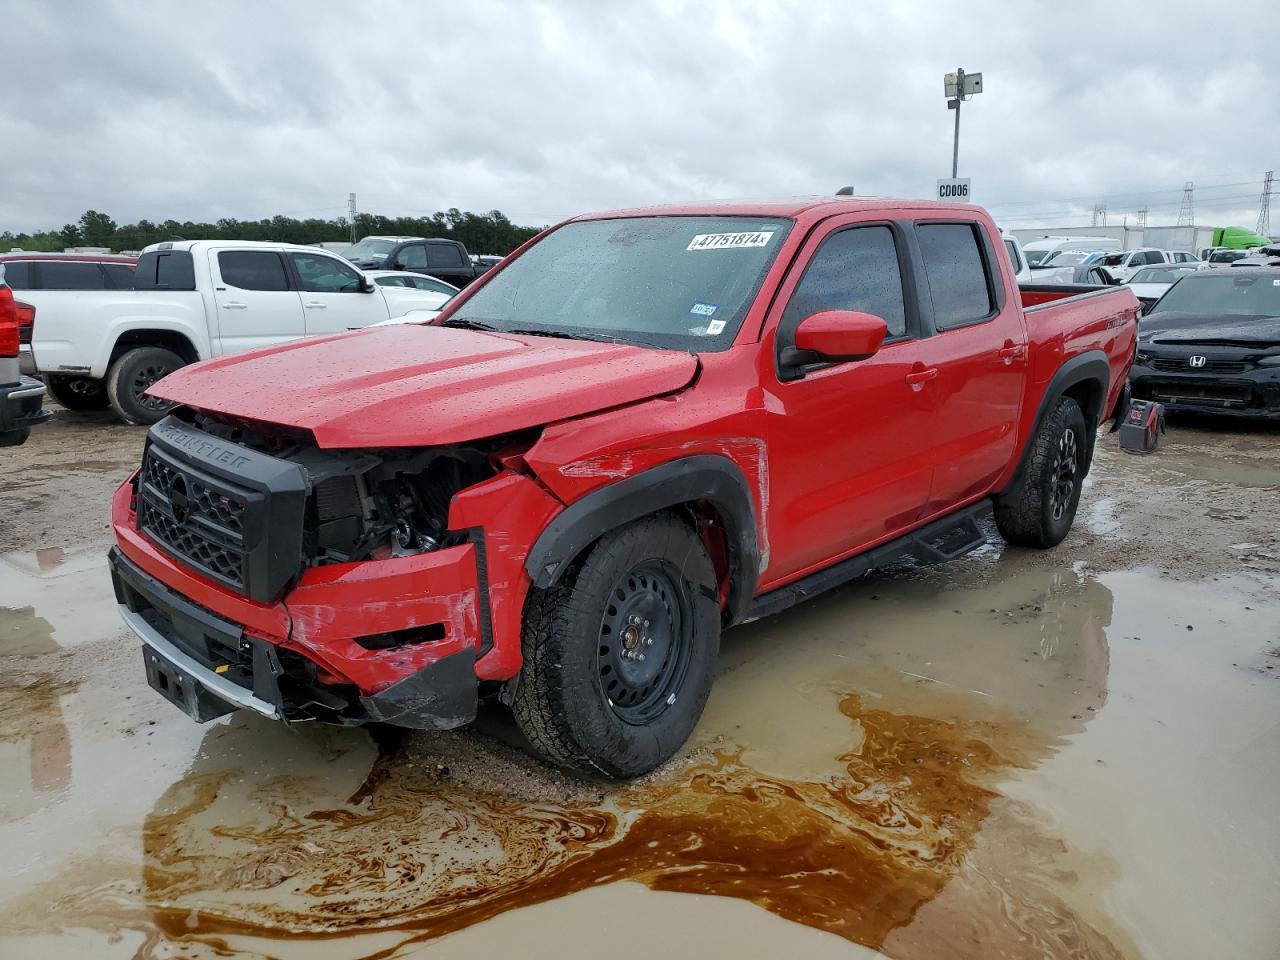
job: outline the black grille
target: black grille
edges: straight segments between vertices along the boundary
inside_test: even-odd
[[[1246,384],[1207,381],[1201,382],[1186,380],[1169,381],[1150,378],[1143,378],[1133,384],[1134,395],[1140,399],[1151,399],[1167,403],[1187,403],[1228,408],[1240,408],[1250,406],[1252,399],[1252,388]]]
[[[153,447],[149,447],[144,458],[139,485],[138,526],[166,550],[185,563],[240,591],[245,589],[245,558],[244,527],[248,493],[167,460]]]
[[[1182,372],[1228,374],[1245,372],[1248,368],[1248,363],[1241,361],[1233,361],[1206,359],[1204,366],[1192,367],[1188,358],[1157,358],[1152,361],[1152,366],[1158,370]]]

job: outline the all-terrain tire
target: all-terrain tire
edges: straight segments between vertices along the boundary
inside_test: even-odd
[[[1022,482],[1011,492],[997,499],[994,514],[999,531],[1008,543],[1048,549],[1059,544],[1071,529],[1077,509],[1085,475],[1088,469],[1092,438],[1083,413],[1074,398],[1064,397],[1059,399],[1043,420],[1031,441]]]
[[[112,407],[122,419],[131,424],[148,425],[156,423],[168,413],[174,404],[152,397],[143,397],[144,391],[161,378],[186,364],[176,353],[161,347],[140,347],[128,351],[117,359],[111,367],[107,379],[107,393]]]
[[[702,714],[715,672],[719,648],[720,616],[714,567],[692,526],[674,514],[664,513],[640,519],[602,537],[549,589],[532,591],[526,603],[522,643],[524,662],[511,703],[515,719],[534,750],[551,763],[589,777],[632,778],[648,772],[672,756],[684,744]]]
[[[103,381],[82,377],[48,376],[45,381],[47,391],[54,400],[68,410],[77,411],[85,411],[106,410],[110,403]]]

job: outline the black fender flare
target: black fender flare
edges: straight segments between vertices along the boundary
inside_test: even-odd
[[[747,483],[739,467],[727,457],[705,454],[669,461],[596,490],[571,503],[548,523],[536,540],[525,561],[525,568],[536,587],[544,589],[555,584],[571,561],[603,534],[647,515],[682,504],[702,501],[712,505],[725,523],[729,570],[728,622],[735,622],[743,615],[753,597],[760,562],[755,511]]]
[[[1016,492],[1023,482],[1027,462],[1032,446],[1032,441],[1037,434],[1045,417],[1060,398],[1070,389],[1082,383],[1095,383],[1099,391],[1099,405],[1097,410],[1092,412],[1092,426],[1097,427],[1106,413],[1105,406],[1108,398],[1111,370],[1107,356],[1102,350],[1090,350],[1069,359],[1054,374],[1042,395],[1027,441],[1019,456],[1018,466],[1011,481],[1003,493]],[[1093,433],[1089,435],[1089,461],[1092,456]],[[1085,411],[1086,421],[1090,419],[1091,411]]]

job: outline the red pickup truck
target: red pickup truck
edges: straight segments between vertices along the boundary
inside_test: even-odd
[[[1009,542],[1051,548],[1070,530],[1099,425],[1117,412],[1135,350],[1137,302],[1128,289],[1016,284],[997,226],[979,207],[913,201],[839,198],[669,206],[583,216],[547,230],[457,297],[430,323],[389,326],[209,361],[179,370],[152,389],[180,406],[150,431],[140,470],[114,496],[112,569],[122,616],[141,638],[149,683],[199,722],[242,707],[279,720],[442,728],[468,723],[486,696],[508,704],[536,753],[588,776],[630,777],[655,767],[681,746],[699,718],[714,675],[721,629],[779,610],[907,553],[933,560],[954,558],[984,542],[979,521],[987,510]]]

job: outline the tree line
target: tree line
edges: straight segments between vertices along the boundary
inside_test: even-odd
[[[144,220],[120,226],[107,214],[89,209],[74,223],[64,225],[61,229],[29,233],[0,232],[0,253],[16,248],[28,251],[58,252],[74,246],[106,247],[114,251],[134,251],[156,242],[180,239],[256,240],[305,244],[350,240],[351,221],[343,217],[327,220],[317,218],[299,219],[280,215],[260,220],[219,219],[216,223],[168,220],[161,222]],[[355,217],[355,237],[371,235],[398,235],[448,238],[461,241],[471,253],[505,255],[536,234],[539,228],[514,225],[500,210],[479,214],[452,209],[425,217],[392,217],[362,213]]]

